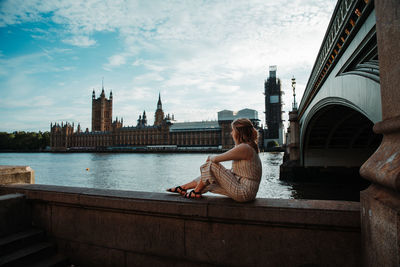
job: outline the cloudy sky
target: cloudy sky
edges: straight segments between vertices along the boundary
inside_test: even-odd
[[[47,131],[51,122],[67,121],[81,124],[82,128],[91,127],[91,93],[94,88],[98,97],[101,90],[103,76],[106,95],[112,90],[114,98],[113,117],[124,117],[124,125],[134,125],[140,113],[145,109],[152,124],[159,91],[162,98],[164,112],[174,114],[177,121],[217,120],[217,112],[224,109],[237,110],[251,108],[258,111],[260,120],[264,121],[264,83],[270,65],[278,65],[277,75],[283,82],[285,110],[291,109],[291,77],[296,76],[299,102],[336,3],[335,0],[240,0],[143,1],[117,0],[104,1],[88,0],[84,1],[56,0],[0,0],[0,131]]]

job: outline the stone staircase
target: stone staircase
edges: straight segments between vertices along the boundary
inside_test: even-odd
[[[71,266],[65,256],[58,254],[55,245],[47,241],[44,231],[32,227],[30,209],[28,204],[22,194],[9,194],[0,196],[0,266]]]

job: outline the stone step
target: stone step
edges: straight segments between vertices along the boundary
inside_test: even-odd
[[[31,218],[30,209],[28,204],[23,194],[9,194],[5,195],[0,195],[0,237],[13,233],[18,232],[31,227]]]
[[[31,267],[61,267],[72,266],[69,264],[69,260],[65,256],[60,254],[56,254],[49,258],[44,259],[32,265],[28,265]]]
[[[55,248],[53,244],[46,242],[40,242],[23,248],[2,256],[0,258],[0,266],[26,266],[31,265],[40,260],[48,258],[55,252]]]
[[[17,250],[23,247],[28,246],[36,242],[38,242],[42,241],[44,237],[44,233],[42,230],[36,229],[30,229],[28,230],[16,233],[6,236],[0,238],[0,256],[7,254],[10,252]]]

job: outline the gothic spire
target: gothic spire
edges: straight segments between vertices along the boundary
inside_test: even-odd
[[[104,87],[104,76],[102,79],[102,89],[101,96],[105,96]]]
[[[159,91],[159,97],[157,105],[157,109],[162,109],[162,106],[160,93]]]

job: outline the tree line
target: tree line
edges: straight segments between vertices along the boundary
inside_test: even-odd
[[[4,132],[0,132],[0,151],[36,151],[43,150],[50,145],[50,132],[43,132],[39,131],[38,133],[34,132],[14,131],[16,132],[10,133]]]

